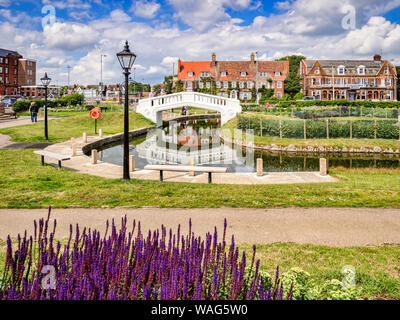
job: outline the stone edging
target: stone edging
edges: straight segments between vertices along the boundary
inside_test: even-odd
[[[228,143],[230,143],[244,147],[251,148],[255,150],[274,151],[282,152],[305,153],[350,153],[355,154],[359,153],[372,154],[393,154],[400,155],[400,150],[387,149],[383,149],[377,146],[372,149],[370,149],[363,147],[359,149],[355,148],[349,148],[345,147],[341,148],[332,148],[334,147],[325,148],[323,147],[315,148],[311,146],[305,147],[297,147],[293,145],[286,146],[278,146],[274,144],[263,146],[256,145],[252,143],[248,143],[235,139],[231,139],[231,138],[220,135],[220,139]]]
[[[102,149],[102,147],[107,146],[114,143],[123,142],[123,139],[124,133],[119,133],[117,134],[111,135],[87,144],[82,147],[82,151],[85,155],[89,155],[93,149]],[[129,132],[129,140],[131,141],[136,137],[141,136],[147,134],[150,130],[155,129],[152,127],[148,127],[146,128],[142,128],[133,130]]]

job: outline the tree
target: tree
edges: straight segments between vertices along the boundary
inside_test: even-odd
[[[162,85],[160,84],[158,84],[154,86],[153,89],[156,94],[157,95],[159,95],[160,94],[162,90]]]
[[[300,92],[302,88],[301,79],[301,78],[297,73],[291,72],[287,75],[285,82],[285,93],[288,94],[293,97],[294,96]]]
[[[289,57],[289,72],[285,81],[285,94],[289,94],[293,97],[294,96],[301,91],[302,87],[301,82],[301,77],[298,76],[298,73],[301,61],[306,59],[306,57],[297,55],[294,55],[290,56],[282,57],[276,61],[284,61]]]
[[[171,76],[168,76],[164,77],[164,83],[165,87],[164,89],[166,94],[170,94],[173,93],[173,77]]]
[[[177,81],[176,82],[174,88],[174,92],[176,93],[185,91],[184,90],[184,85],[183,81],[179,80]]]

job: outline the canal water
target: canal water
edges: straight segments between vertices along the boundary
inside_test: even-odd
[[[136,156],[136,168],[142,169],[149,164],[187,165],[191,160],[198,166],[206,166],[227,167],[229,172],[256,172],[256,158],[263,158],[265,172],[288,172],[319,171],[319,160],[322,156],[328,159],[330,167],[360,168],[400,168],[400,157],[393,155],[337,154],[303,154],[272,152],[258,152],[250,149],[246,150],[234,145],[226,143],[220,139],[220,130],[218,120],[204,120],[194,122],[176,123],[167,128],[151,133],[146,137],[139,138],[130,144],[130,154]],[[112,145],[101,151],[101,161],[122,165],[123,145]]]

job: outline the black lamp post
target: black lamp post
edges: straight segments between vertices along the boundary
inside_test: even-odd
[[[124,119],[124,145],[123,168],[123,180],[126,181],[130,180],[129,163],[129,79],[130,71],[136,59],[136,55],[130,51],[128,41],[126,41],[125,45],[124,50],[117,54],[118,59],[123,70],[123,74],[125,75],[125,96]]]
[[[48,121],[47,102],[47,90],[49,85],[51,81],[51,78],[48,77],[46,72],[44,77],[40,79],[45,89],[45,102],[44,106],[45,118],[45,131],[44,140],[48,140]]]

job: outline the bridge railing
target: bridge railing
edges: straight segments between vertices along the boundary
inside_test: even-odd
[[[235,99],[226,98],[226,97],[215,96],[194,92],[182,92],[163,96],[155,97],[150,98],[141,100],[139,103],[143,105],[143,104],[155,107],[167,105],[172,105],[177,103],[188,102],[189,105],[191,101],[192,102],[196,102],[216,106],[226,106],[235,103],[236,105],[239,101]]]

